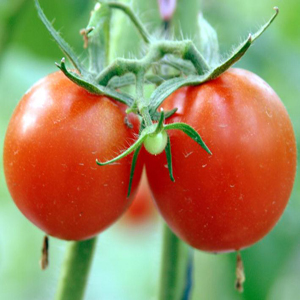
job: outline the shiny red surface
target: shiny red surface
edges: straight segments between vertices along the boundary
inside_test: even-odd
[[[129,116],[129,121],[135,126],[132,130],[123,122],[126,115],[124,106],[104,96],[98,96],[90,94],[67,79],[60,71],[46,77],[33,86],[24,96],[17,107],[9,124],[5,140],[4,151],[4,167],[7,184],[12,197],[20,210],[29,220],[48,234],[65,240],[80,240],[89,238],[101,232],[119,218],[129,205],[135,193],[141,173],[141,165],[137,165],[130,199],[126,199],[132,156],[128,156],[113,165],[103,166],[96,166],[96,158],[103,161],[113,158],[132,143],[138,131],[138,120],[133,116]]]

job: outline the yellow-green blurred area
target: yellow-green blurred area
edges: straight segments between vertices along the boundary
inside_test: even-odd
[[[296,0],[283,1],[219,0],[202,0],[201,6],[204,15],[217,31],[223,56],[232,50],[232,45],[237,45],[251,32],[255,32],[273,13],[272,7],[278,6],[280,10],[279,16],[271,26],[253,46],[237,65],[255,72],[272,86],[285,104],[293,123],[297,140],[300,141],[300,2]],[[195,266],[193,300],[230,299],[265,300],[293,300],[300,298],[300,186],[298,175],[290,201],[281,220],[269,235],[252,247],[242,252],[246,273],[245,292],[239,295],[234,289],[235,271],[235,254],[226,254],[214,255],[195,251]],[[129,226],[123,219],[100,235],[86,294],[87,300],[146,300],[157,299],[159,280],[161,248],[161,220],[156,220]],[[14,108],[27,89],[40,78],[56,70],[55,62],[59,62],[63,56],[37,16],[32,0],[0,0],[0,125],[1,157],[6,128]],[[64,254],[67,243],[53,238],[50,241],[50,268],[42,272],[39,267],[43,233],[28,221],[16,208],[7,190],[1,163],[0,208],[0,300],[49,300],[54,298]],[[54,26],[82,57],[84,53],[82,38],[78,31],[87,24],[89,13],[95,2],[91,0],[40,0],[41,4],[48,18],[54,21]],[[138,55],[143,52],[138,45],[138,36],[128,20],[119,12],[114,14],[112,34],[112,57]],[[157,7],[157,0],[133,0],[133,4],[149,29],[158,32],[161,25]],[[177,0],[187,6],[189,1]]]

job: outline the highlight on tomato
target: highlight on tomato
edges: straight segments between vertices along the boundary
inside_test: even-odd
[[[179,237],[192,246],[198,249],[211,252],[219,252],[239,250],[254,244],[266,235],[278,221],[286,206],[292,190],[296,169],[296,142],[291,122],[284,106],[272,88],[260,78],[251,72],[240,69],[231,69],[217,78],[198,86],[183,87],[167,98],[162,106],[166,111],[178,107],[177,112],[167,120],[167,123],[184,122],[196,129],[212,152],[212,156],[202,150],[195,142],[180,131],[168,130],[172,151],[173,171],[175,182],[170,181],[167,165],[166,154],[154,156],[147,153],[146,162],[147,177],[158,208],[160,212],[170,227]]]
[[[31,222],[51,236],[67,240],[84,240],[94,236],[105,229],[119,218],[127,208],[132,200],[138,185],[142,168],[141,164],[137,164],[132,186],[131,196],[127,198],[132,156],[128,156],[116,164],[100,167],[96,163],[96,159],[108,159],[120,152],[130,144],[138,132],[139,122],[138,118],[132,114],[126,115],[125,111],[126,106],[105,96],[94,96],[65,77],[62,72],[56,72],[46,77],[33,86],[24,96],[14,112],[8,127],[4,147],[4,168],[7,185],[14,201],[20,210]],[[127,115],[127,122],[123,121]]]

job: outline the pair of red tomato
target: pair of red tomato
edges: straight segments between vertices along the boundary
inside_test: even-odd
[[[134,195],[140,178],[143,164],[145,164],[149,183],[158,209],[172,230],[181,238],[194,247],[202,250],[215,252],[237,250],[251,245],[268,233],[281,216],[290,196],[296,169],[296,146],[291,122],[283,105],[275,93],[262,79],[245,70],[231,69],[216,79],[199,86],[182,88],[165,100],[163,106],[166,111],[178,107],[177,111],[167,122],[185,122],[197,130],[213,154],[209,155],[184,133],[173,130],[168,132],[171,143],[175,182],[170,181],[165,153],[155,156],[143,152],[139,158],[130,195]],[[68,240],[80,240],[90,238],[102,231],[119,218],[131,203],[133,196],[126,199],[132,156],[128,156],[114,164],[100,167],[95,164],[96,157],[103,161],[113,158],[132,143],[138,131],[139,121],[134,115],[127,115],[132,128],[124,120],[126,115],[124,106],[106,97],[92,95],[68,80],[62,73],[54,73],[39,81],[22,99],[15,111],[9,125],[4,145],[4,167],[8,188],[16,204],[26,217],[49,235]]]

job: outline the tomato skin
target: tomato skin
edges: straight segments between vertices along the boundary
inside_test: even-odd
[[[130,199],[126,198],[128,186],[132,156],[128,156],[116,164],[105,166],[97,166],[96,160],[105,161],[112,158],[131,143],[138,132],[139,120],[134,116],[128,115],[129,120],[135,128],[131,129],[125,125],[125,105],[120,104],[104,96],[93,95],[73,83],[60,72],[56,72],[46,77],[33,86],[24,96],[15,110],[8,127],[4,147],[4,168],[7,184],[12,197],[18,207],[25,216],[37,226],[51,236],[67,240],[81,240],[90,238],[102,231],[118,219],[130,204],[136,190],[141,174],[141,164],[137,164]]]
[[[167,132],[170,136],[175,184],[169,178],[165,153],[155,156],[147,155],[146,162],[147,177],[159,210],[170,227],[178,236],[195,248],[211,252],[233,251],[250,246],[265,236],[273,227],[281,216],[290,196],[296,172],[296,144],[292,125],[285,108],[275,92],[260,78],[249,71],[238,69],[231,69],[218,78],[199,86],[181,88],[164,101],[163,107],[166,111],[178,107],[178,112],[168,119],[168,123],[185,122],[197,130],[213,154],[208,154],[184,133],[173,130]]]

